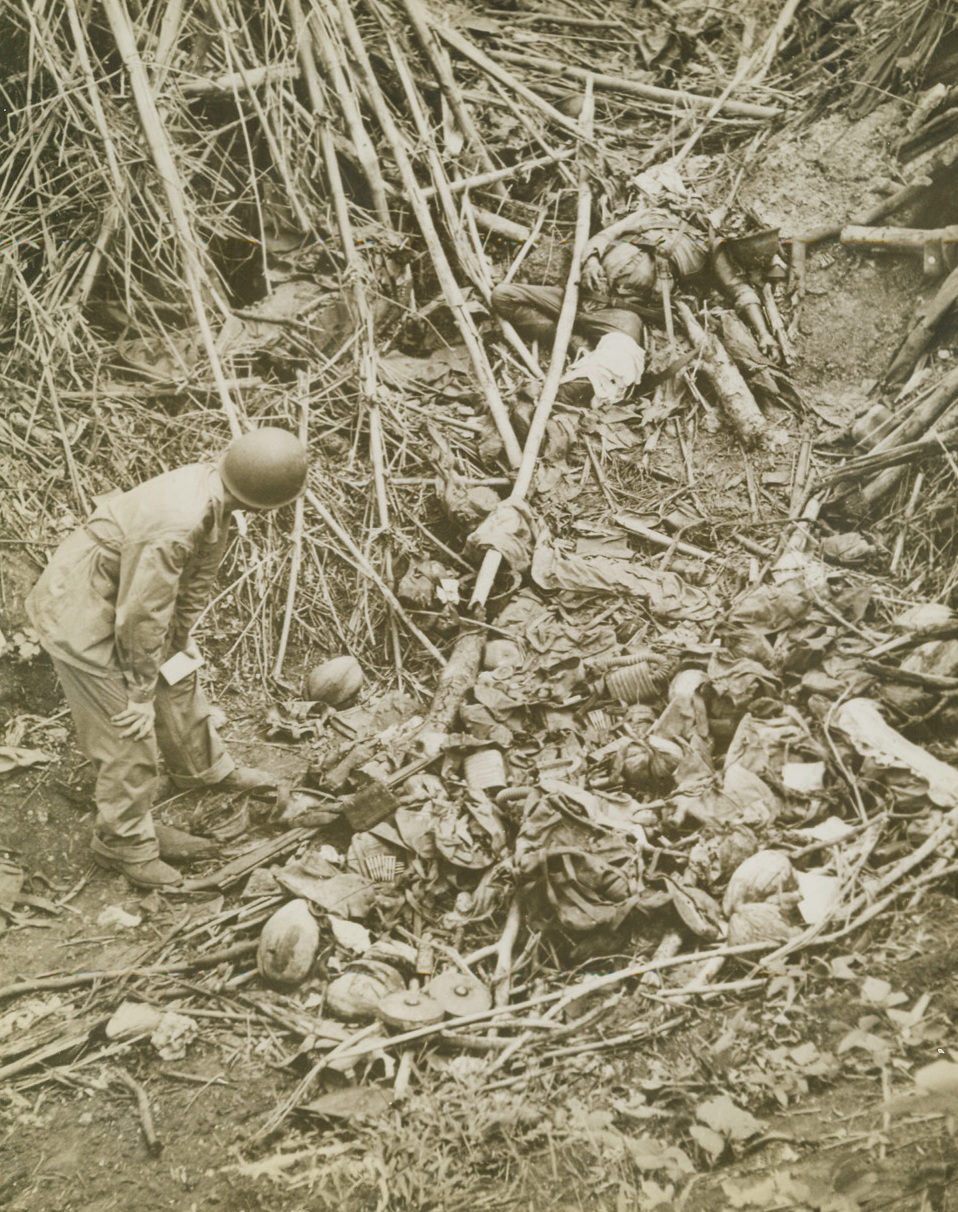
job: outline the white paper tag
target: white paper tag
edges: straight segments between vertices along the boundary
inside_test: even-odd
[[[159,674],[170,687],[178,683],[197,670],[204,662],[202,657],[192,657],[181,651],[172,656],[159,668]]]

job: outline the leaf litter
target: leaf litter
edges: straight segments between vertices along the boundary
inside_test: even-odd
[[[63,490],[42,502],[1,455],[3,525],[30,547],[71,528],[97,495],[158,470],[162,459],[206,457],[227,434],[268,418],[307,428],[316,463],[296,574],[280,533],[256,518],[230,551],[229,585],[205,621],[217,666],[269,688],[260,726],[298,747],[296,780],[270,800],[231,804],[222,862],[193,877],[193,896],[223,895],[212,918],[174,923],[134,968],[17,979],[0,993],[31,1012],[3,1054],[0,1075],[21,1084],[107,1065],[97,1026],[125,1005],[129,978],[166,1013],[159,1055],[183,1061],[196,1051],[209,1013],[243,1013],[254,1052],[287,1073],[290,1087],[246,1141],[245,1172],[297,1190],[327,1179],[375,1192],[380,1206],[484,1206],[454,1175],[454,1159],[580,1151],[618,1177],[618,1198],[688,1206],[709,1167],[744,1159],[769,1126],[767,1113],[848,1072],[913,1082],[915,1099],[951,1115],[954,1062],[914,1063],[946,1037],[934,995],[910,996],[843,949],[954,873],[956,815],[952,408],[958,391],[946,345],[910,334],[881,377],[834,402],[820,366],[802,364],[802,323],[816,305],[807,258],[878,246],[883,218],[916,215],[891,256],[929,258],[948,249],[920,224],[947,164],[945,101],[928,97],[896,162],[877,153],[875,133],[899,111],[870,114],[863,160],[915,180],[864,206],[832,144],[821,152],[821,209],[800,211],[750,173],[741,203],[736,158],[771,142],[763,173],[795,171],[796,111],[835,107],[849,78],[801,62],[807,48],[861,68],[870,33],[892,37],[891,7],[879,5],[857,41],[846,17],[785,10],[751,20],[751,51],[694,4],[667,19],[654,5],[631,25],[591,5],[581,27],[534,9],[473,18],[406,0],[398,5],[268,4],[256,21],[232,5],[162,23],[149,6],[135,36],[117,3],[85,33],[73,8],[5,17],[32,70],[3,86],[22,122],[9,169],[37,172],[92,232],[88,252],[57,243],[32,191],[9,189],[4,213],[24,236],[5,250],[2,307],[20,338],[2,351],[9,401],[0,422],[9,449]],[[596,243],[574,220],[578,210],[635,233],[598,272],[658,272],[645,306],[648,388],[582,357],[570,372],[496,313],[492,284],[509,272],[555,288],[568,304]],[[250,965],[260,931],[290,896],[309,903],[322,939],[300,988],[277,992]],[[721,1180],[728,1207],[861,1208],[868,1186],[847,1175],[807,1182],[779,1173]],[[854,990],[857,1016],[831,1044],[789,1037],[816,965]],[[303,667],[342,652],[359,658],[368,683],[354,706],[312,704],[289,678],[294,652]],[[760,1022],[729,1021],[704,1072],[667,1042],[746,996]],[[587,1091],[617,1075],[602,1056],[657,1040],[640,1089],[602,1106]],[[52,907],[12,859],[1,924],[26,931]],[[43,720],[7,725],[4,770],[49,761]],[[295,1146],[253,1159],[312,1120],[348,1125],[321,1165]],[[622,26],[630,33],[589,80],[574,30]],[[708,249],[716,281],[699,281],[666,235],[672,222]],[[117,80],[128,34],[143,45],[135,107]],[[11,628],[1,659],[32,662],[31,637]],[[342,1010],[361,976],[371,1013],[359,1024]],[[855,132],[837,110],[820,121],[815,139]],[[404,1019],[379,1022],[377,998],[400,994]],[[450,1004],[434,1021],[430,985],[449,976]],[[559,1073],[569,1092],[559,1107],[537,1101]],[[937,39],[905,49],[931,72]],[[729,102],[715,55],[737,74]],[[62,181],[54,144],[75,148]],[[269,168],[252,172],[250,129]],[[146,234],[172,224],[178,239],[159,245]],[[45,89],[70,99],[47,119]],[[216,837],[206,806],[189,822]],[[16,395],[42,363],[44,386]],[[562,388],[589,381],[586,406]]]

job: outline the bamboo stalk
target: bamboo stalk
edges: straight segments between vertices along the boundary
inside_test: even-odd
[[[780,107],[763,105],[718,98],[683,90],[676,90],[649,85],[623,78],[602,73],[592,73],[587,69],[577,67],[546,58],[499,50],[498,55],[503,61],[577,80],[584,80],[587,76],[592,75],[595,87],[616,91],[642,99],[665,102],[685,108],[709,109],[719,103],[719,108],[729,115],[748,118],[769,119],[778,117],[784,112]]]
[[[305,515],[305,499],[301,496],[296,499],[292,539],[292,555],[283,620],[272,672],[273,679],[280,680],[291,626],[302,559],[302,545]],[[300,404],[299,436],[303,446],[308,448],[309,414],[309,379],[301,371],[298,377],[298,393]]]
[[[359,571],[377,587],[387,603],[404,625],[416,638],[427,652],[441,664],[445,665],[445,657],[411,619],[405,609],[379,574],[368,561],[352,538],[337,521],[320,499],[310,490],[306,490],[306,499],[355,560]]]
[[[287,198],[302,232],[309,233],[314,231],[314,226],[303,205],[289,169],[282,149],[254,86],[248,81],[246,70],[233,43],[232,34],[220,6],[220,0],[208,0],[218,23],[228,63],[236,62],[239,83],[232,86],[238,109],[240,86],[245,91],[255,112],[273,164],[283,180]]]
[[[312,45],[314,52],[318,54],[330,78],[333,90],[340,104],[360,165],[371,191],[374,208],[380,220],[387,229],[392,227],[383,176],[376,150],[366,128],[353,90],[347,81],[345,63],[338,54],[338,43],[332,23],[323,20],[316,0],[310,0],[312,8],[309,24],[312,30],[318,25],[325,26],[325,32],[313,32]]]
[[[400,133],[385,101],[348,4],[347,0],[336,0],[340,17],[352,52],[360,66],[376,117],[392,150],[403,181],[406,196],[425,240],[447,303],[457,323],[480,383],[486,403],[501,438],[510,464],[517,466],[521,460],[522,453],[493,373],[460,287],[453,274],[427,205],[422,195]]]
[[[591,141],[594,101],[591,81],[587,81],[580,121],[581,133],[579,176],[576,225],[569,274],[562,306],[558,319],[550,364],[541,389],[509,500],[523,502],[531,485],[541,445],[560,382],[577,312],[582,259],[588,238],[591,215],[591,194],[589,170],[581,144]],[[484,607],[502,561],[502,554],[491,547],[485,555],[477,577],[470,603],[472,607]]]
[[[340,170],[328,124],[323,121],[320,130],[320,143],[333,197],[338,228],[364,342],[362,385],[367,400],[374,401],[376,388],[375,337],[373,314],[363,284],[363,269],[356,247]],[[314,58],[311,32],[304,15],[299,0],[288,0],[291,18],[298,40],[300,57],[315,114],[322,119],[325,115],[325,106]],[[389,512],[383,452],[382,428],[378,405],[372,403],[369,410],[369,441],[380,528],[384,533],[389,527]],[[401,650],[395,614],[389,613],[389,625],[397,674],[401,679],[402,667]],[[387,544],[384,555],[384,568],[388,584],[393,580],[391,548]]]
[[[489,182],[500,197],[506,197],[507,193],[496,175],[498,170],[474,121],[460,89],[453,75],[447,51],[439,43],[435,33],[429,26],[428,16],[419,0],[402,0],[403,6],[409,18],[415,33],[435,73],[436,77],[463,134],[475,151],[481,163],[492,177]]]
[[[564,148],[553,150],[535,158],[491,172],[483,173],[450,181],[449,190],[454,193],[464,190],[479,189],[491,184],[565,160],[575,154],[573,149]],[[437,193],[435,186],[425,186],[422,191],[423,197],[429,199]]]
[[[440,201],[448,236],[457,254],[460,266],[488,301],[490,289],[487,276],[482,265],[462,236],[463,223],[449,189],[449,183],[432,128],[426,117],[425,105],[402,49],[384,23],[383,29],[391,59],[402,84],[419,141],[425,152],[434,188]]]
[[[515,94],[521,97],[551,121],[569,133],[578,137],[581,133],[581,127],[533,91],[461,35],[448,27],[433,24],[434,31],[458,53]],[[525,60],[520,55],[519,62],[524,64]]]
[[[265,65],[227,73],[213,78],[199,78],[182,80],[178,86],[181,93],[188,96],[232,93],[240,88],[251,90],[270,83],[295,80],[299,75],[299,69],[290,64]]]
[[[239,414],[228,390],[202,295],[202,286],[209,281],[199,257],[184,198],[183,188],[165,129],[161,123],[144,65],[139,53],[124,0],[103,0],[105,12],[128,76],[142,127],[161,182],[179,239],[184,272],[196,319],[209,360],[222,407],[234,437],[241,433]],[[229,310],[221,303],[225,315]]]

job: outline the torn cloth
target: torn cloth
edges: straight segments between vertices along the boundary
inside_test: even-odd
[[[507,500],[500,503],[469,535],[466,541],[468,551],[475,553],[490,549],[497,550],[515,571],[524,572],[531,566],[534,537],[530,510],[524,502]]]

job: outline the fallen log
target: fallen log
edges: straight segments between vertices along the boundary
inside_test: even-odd
[[[712,385],[725,412],[745,445],[753,444],[761,438],[766,428],[765,419],[743,377],[720,341],[704,329],[685,302],[676,299],[676,306],[690,340],[696,348],[701,358],[700,369]]]
[[[923,307],[917,323],[912,329],[896,354],[886,373],[886,381],[891,384],[904,381],[921,355],[929,345],[939,324],[958,299],[958,266],[946,278],[934,295]]]

